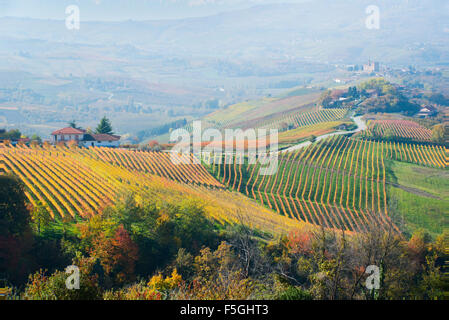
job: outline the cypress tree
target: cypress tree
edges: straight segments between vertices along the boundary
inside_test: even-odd
[[[99,134],[113,134],[112,129],[112,127],[109,119],[104,116],[101,120],[99,124],[96,129],[96,133]]]

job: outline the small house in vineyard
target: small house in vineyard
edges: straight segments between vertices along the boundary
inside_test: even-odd
[[[85,133],[84,138],[81,142],[82,146],[87,147],[95,146],[96,147],[118,147],[120,144],[120,136],[108,134],[93,134]]]
[[[428,105],[429,106],[424,106],[422,107],[417,115],[418,117],[425,118],[433,116],[437,114],[437,111],[435,107]]]
[[[75,141],[79,142],[82,141],[86,132],[84,129],[73,128],[71,127],[65,127],[67,128],[60,129],[55,131],[51,133],[52,137],[52,141],[55,145],[59,142],[64,142]]]
[[[88,147],[118,147],[120,144],[120,136],[109,134],[98,134],[90,133],[83,129],[77,128],[69,127],[57,130],[51,133],[52,137],[52,143],[56,144],[61,142],[66,143],[73,141],[77,142],[79,146]]]

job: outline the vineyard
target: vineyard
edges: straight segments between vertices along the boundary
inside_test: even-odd
[[[448,168],[449,160],[446,155],[448,151],[445,147],[434,145],[423,145],[410,143],[394,142],[385,142],[385,149],[386,157],[393,160],[402,161],[435,168]]]
[[[301,127],[291,130],[280,132],[278,138],[280,144],[293,144],[303,140],[312,136],[319,136],[333,132],[337,130],[341,125],[350,126],[353,124],[351,121],[334,121],[330,122],[325,122],[303,127]]]
[[[274,119],[286,112],[308,112],[315,109],[315,101],[320,96],[320,92],[315,92],[301,95],[279,98],[270,98],[266,97],[258,100],[242,102],[217,111],[208,115],[203,120],[211,122],[221,127],[236,128],[256,127],[250,122],[254,121],[258,122],[262,119]],[[246,126],[245,122],[249,122]]]
[[[292,129],[326,123],[335,122],[344,118],[347,114],[348,110],[343,108],[336,108],[334,109],[326,109],[302,113],[297,111],[281,115],[274,119],[270,117],[269,119],[257,119],[250,121],[244,121],[232,124],[215,124],[205,121],[201,121],[201,129],[203,131],[209,128],[214,128],[222,131],[229,128],[237,128],[244,129],[253,128],[276,129],[281,130]],[[192,123],[191,123],[184,127],[189,133],[194,134],[194,129]],[[197,131],[196,134],[200,134],[203,132]]]
[[[243,193],[280,214],[294,219],[329,228],[357,232],[364,232],[369,224],[375,224],[387,229],[391,226],[397,231],[388,214],[386,187],[386,172],[385,159],[391,159],[416,163],[443,169],[448,165],[441,147],[379,142],[335,136],[329,139],[323,140],[299,151],[280,154],[277,174],[270,176],[259,175],[260,164],[249,165],[246,158],[244,165],[238,165],[234,155],[225,157],[220,165],[216,158],[209,171],[223,183],[233,189]]]
[[[221,187],[221,184],[208,174],[204,167],[198,164],[182,165],[172,165],[168,154],[162,153],[128,151],[117,149],[98,148],[84,149],[71,149],[64,147],[51,148],[33,147],[0,147],[0,171],[14,173],[23,181],[27,188],[26,195],[30,202],[34,204],[38,201],[49,206],[50,212],[53,217],[57,215],[63,217],[67,215],[74,217],[78,214],[82,216],[89,216],[93,214],[101,207],[113,201],[116,194],[124,186],[129,189],[134,190],[148,187],[150,183],[149,177],[155,175],[178,182],[200,186],[215,187]]]
[[[171,159],[169,153],[156,152],[133,151],[121,149],[99,148],[91,148],[87,149],[78,149],[78,152],[90,157],[98,159],[116,166],[135,171],[145,172],[151,174],[163,177],[179,182],[215,187],[222,187],[206,170],[201,164],[195,164],[192,154],[188,159],[186,155],[179,155],[181,164],[174,164]]]
[[[303,113],[299,113],[289,114],[277,119],[273,121],[262,123],[259,126],[262,128],[269,128],[282,129],[286,125],[293,128],[303,127],[326,122],[331,122],[342,119],[347,115],[347,109],[341,108],[336,108],[332,109],[328,109],[322,109],[322,110]]]
[[[39,203],[46,206],[51,216],[56,219],[81,217],[87,218],[101,211],[103,207],[113,203],[122,192],[129,191],[149,197],[161,203],[169,202],[178,203],[187,199],[193,199],[199,202],[209,216],[220,223],[245,223],[253,227],[277,233],[287,232],[292,229],[302,228],[307,225],[278,215],[241,194],[223,189],[222,184],[217,181],[199,164],[180,165],[176,166],[171,164],[168,154],[162,153],[143,152],[104,148],[74,149],[63,147],[0,147],[0,173],[13,173],[25,184],[25,194],[31,204],[35,205]]]
[[[369,123],[368,129],[366,133],[368,136],[371,135],[383,137],[398,138],[410,139],[411,140],[427,142],[431,141],[432,137],[432,131],[419,125],[418,123],[412,121],[402,120],[374,120]]]
[[[388,215],[386,187],[386,160],[390,159],[440,169],[446,168],[448,163],[447,150],[440,146],[435,146],[393,142],[383,142],[335,136],[298,151],[280,154],[277,174],[270,176],[259,175],[260,164],[249,165],[247,158],[242,159],[242,165],[236,164],[235,155],[222,156],[222,165],[215,156],[207,170],[205,166],[193,163],[193,156],[180,155],[186,164],[173,164],[169,153],[151,152],[104,148],[77,148],[41,146],[0,147],[0,173],[13,173],[22,180],[26,188],[26,196],[32,205],[45,204],[53,218],[89,217],[99,212],[106,206],[114,202],[122,191],[149,192],[156,198],[165,199],[172,197],[180,201],[189,196],[203,202],[210,216],[222,223],[236,222],[244,219],[246,223],[267,229],[286,230],[303,225],[316,225],[355,232],[365,232],[369,223],[397,229]],[[241,193],[227,191],[225,185]],[[243,195],[257,200],[252,201]]]

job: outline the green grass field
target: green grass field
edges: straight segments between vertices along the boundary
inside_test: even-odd
[[[448,221],[445,216],[449,211],[449,172],[448,170],[425,167],[407,163],[395,161],[390,161],[389,166],[388,182],[387,192],[389,200],[390,212],[394,212],[395,218],[399,220],[402,228],[407,233],[412,233],[419,228],[423,228],[430,232],[434,236],[442,232],[444,228],[448,228]]]

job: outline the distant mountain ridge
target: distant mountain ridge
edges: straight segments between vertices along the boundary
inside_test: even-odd
[[[367,17],[365,10],[373,1],[318,0],[305,3],[293,4],[274,4],[260,5],[241,10],[221,13],[205,17],[168,20],[106,22],[81,22],[81,29],[77,31],[70,31],[65,28],[64,21],[17,18],[0,18],[0,50],[4,50],[8,39],[41,40],[53,43],[60,43],[92,45],[130,45],[152,52],[179,55],[193,55],[246,60],[259,59],[300,59],[334,63],[341,62],[361,62],[371,58],[386,62],[402,64],[445,63],[449,61],[448,47],[449,29],[449,6],[446,1],[432,0],[424,2],[415,0],[379,1],[375,3],[380,9],[380,30],[368,30],[364,24]]]

